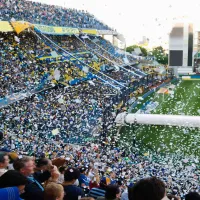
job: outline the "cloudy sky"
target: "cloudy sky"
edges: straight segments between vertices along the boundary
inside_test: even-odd
[[[122,33],[125,37],[128,45],[134,44],[136,42],[141,41],[143,36],[150,38],[150,42],[154,45],[163,44],[161,45],[167,44],[168,40],[168,34],[173,23],[183,21],[189,21],[193,22],[200,27],[200,1],[198,0],[183,1],[177,0],[150,0],[152,1],[144,0],[99,0],[101,1],[93,0],[33,0],[44,3],[58,5],[71,8],[83,9],[88,11],[93,14],[99,19],[110,26],[115,28],[118,32]]]

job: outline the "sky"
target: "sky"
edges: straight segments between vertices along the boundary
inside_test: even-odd
[[[93,14],[100,20],[117,30],[119,33],[123,34],[126,39],[127,46],[132,45],[142,40],[143,36],[145,36],[150,39],[150,44],[153,46],[162,45],[167,47],[168,43],[168,36],[173,24],[177,22],[193,22],[196,28],[200,30],[200,0],[166,0],[150,0],[152,1],[144,0],[99,0],[101,1],[93,0],[33,0],[40,2],[48,4],[59,5],[68,8],[73,8],[85,10]]]

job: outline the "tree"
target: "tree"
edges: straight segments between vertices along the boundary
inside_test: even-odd
[[[143,56],[147,56],[147,49],[143,47],[137,45],[133,45],[128,47],[127,46],[126,51],[130,53],[134,51],[135,48],[140,48]]]
[[[152,55],[156,58],[157,62],[161,64],[166,65],[168,64],[168,54],[166,54],[162,46],[158,46],[158,47],[153,48]]]

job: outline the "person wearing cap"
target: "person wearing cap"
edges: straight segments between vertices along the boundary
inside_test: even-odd
[[[78,199],[85,196],[83,190],[79,187],[78,187],[75,185],[74,184],[79,177],[80,177],[80,173],[79,169],[73,168],[71,168],[71,167],[67,169],[64,174],[64,183],[62,184],[64,188],[65,193],[64,200],[80,200]]]
[[[81,167],[80,170],[80,176],[78,180],[79,180],[79,183],[81,187],[85,188],[89,188],[89,184],[90,180],[89,179],[86,175],[87,168],[85,167]]]

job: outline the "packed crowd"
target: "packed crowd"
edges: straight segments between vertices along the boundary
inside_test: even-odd
[[[98,46],[96,45],[95,44],[91,51],[91,49],[88,49],[88,47],[82,43],[77,39],[76,38],[72,38],[73,41],[79,42],[77,46],[79,46],[79,48],[76,48],[80,50],[80,47],[83,52],[85,51],[87,53],[81,54],[76,54],[76,58],[77,57],[83,61],[87,64],[99,71],[99,70],[105,73],[106,73],[106,75],[120,82],[124,82],[127,83],[131,80],[130,79],[134,77],[136,78],[138,77],[121,68],[120,66],[124,64],[123,60],[122,62],[121,60],[119,64],[119,59],[117,58],[115,54],[112,54],[106,51],[106,50],[104,46],[101,46],[102,49],[96,49]],[[62,42],[62,47],[67,50],[70,48],[68,47],[67,49],[64,45],[63,47],[63,43]],[[75,46],[73,45],[71,45],[71,48]],[[94,51],[93,51],[94,49],[96,50]],[[74,63],[77,64],[77,62]],[[133,69],[132,69],[133,71],[135,70]],[[101,50],[104,49],[105,49],[105,50]],[[90,52],[87,51],[89,50]],[[106,77],[101,77],[104,78]]]
[[[71,87],[61,87],[57,86],[53,89],[36,94],[30,98],[15,103],[7,107],[1,109],[0,116],[2,122],[1,127],[9,135],[13,135],[17,134],[12,144],[7,144],[13,150],[29,152],[34,152],[38,147],[42,153],[45,147],[43,145],[49,140],[53,147],[48,146],[45,152],[47,152],[51,149],[55,149],[58,147],[53,144],[54,139],[58,141],[62,138],[62,142],[66,143],[70,141],[79,139],[79,142],[83,138],[90,135],[93,129],[98,125],[102,123],[102,113],[105,105],[112,107],[112,99],[107,98],[105,94],[111,94],[116,95],[116,91],[109,87],[103,86],[100,82],[93,80],[93,84],[87,83]],[[53,135],[52,131],[58,129],[60,134]],[[27,138],[29,142],[26,145],[20,144],[20,140],[26,142]],[[97,94],[92,91],[98,88],[99,92]],[[110,120],[111,122],[113,117],[110,113]],[[41,146],[36,144],[41,140]],[[24,136],[20,134],[27,132]],[[32,142],[38,142],[33,145]],[[38,138],[36,139],[36,134]],[[112,108],[110,112],[112,112]]]
[[[152,200],[173,199],[180,199],[191,200],[200,199],[199,193],[199,174],[194,164],[190,167],[177,156],[174,157],[172,162],[171,157],[164,157],[159,154],[152,154],[148,156],[144,156],[140,155],[136,152],[128,151],[123,151],[114,146],[115,141],[111,141],[103,146],[90,143],[84,146],[71,145],[67,144],[63,144],[57,147],[57,151],[51,152],[52,157],[36,151],[28,157],[21,154],[17,154],[13,152],[0,152],[0,189],[0,198],[5,197],[5,199],[14,200],[19,198],[19,193],[21,198],[27,200],[37,199],[40,200],[47,200],[51,199],[58,200],[75,200],[86,199],[91,200],[95,199],[102,200],[135,200],[148,199]],[[14,193],[16,196],[14,199]],[[197,159],[195,162],[198,163]]]
[[[41,78],[45,70],[41,65],[37,65],[35,60],[33,56],[37,50],[37,43],[34,43],[34,39],[30,37],[26,37],[24,35],[20,38],[13,34],[1,34],[0,47],[0,54],[1,58],[0,63],[0,82],[1,86],[0,93],[0,98],[1,98],[9,94],[15,93],[26,89],[27,88],[32,89]]]
[[[18,186],[22,199],[48,199],[50,195],[54,195],[57,188],[61,193],[59,197],[61,200],[63,196],[63,187],[66,194],[64,198],[72,200],[87,196],[95,197],[100,196],[110,199],[109,190],[112,194],[112,198],[116,198],[120,197],[119,191],[119,187],[125,191],[123,195],[127,199],[127,194],[126,187],[132,184],[142,177],[138,172],[138,177],[135,175],[141,167],[137,164],[144,161],[136,154],[125,155],[125,152],[119,150],[115,145],[116,141],[115,137],[105,137],[110,127],[112,127],[116,113],[113,106],[114,101],[109,95],[116,96],[116,91],[99,81],[93,80],[93,81],[71,87],[68,86],[64,88],[57,86],[53,89],[44,91],[34,95],[31,97],[15,103],[0,110],[1,128],[5,134],[5,139],[1,145],[3,151],[19,152],[19,159],[14,162],[13,166],[16,171],[7,171],[3,157],[1,172],[6,174],[2,178],[2,187],[11,187]],[[23,58],[22,55],[26,55],[25,51],[33,54],[33,62],[37,55],[43,55],[50,50],[43,44],[35,42],[34,47],[28,46],[29,41],[25,42],[25,50],[22,43],[21,42],[19,47],[24,50],[18,58],[22,63],[30,61]],[[68,65],[70,64],[62,62],[57,65],[50,63],[39,63],[49,67],[46,71],[54,69],[60,70],[61,76],[69,74],[75,78],[79,76]],[[36,169],[32,159],[23,157],[25,155],[40,157],[46,157],[52,160],[59,158],[65,161],[61,166],[57,165],[60,171],[47,160],[40,165],[38,160]],[[82,142],[86,143],[85,138],[92,138],[94,142],[96,135],[102,142],[101,146],[89,143],[87,147],[71,146],[67,143]],[[2,195],[13,193],[19,195],[18,188],[12,188],[0,191]],[[41,184],[47,180],[62,183],[64,187],[53,185],[44,184],[45,192]],[[137,161],[138,158],[133,177],[132,171],[133,161]],[[37,178],[37,171],[35,176],[31,176],[34,170],[40,170]],[[16,180],[16,183],[7,183],[7,180]],[[40,172],[48,170],[42,176]],[[13,41],[6,46],[13,45]],[[73,185],[75,181],[79,187]],[[118,76],[121,77],[121,73],[117,72]],[[76,167],[81,168],[79,173]],[[49,188],[51,194],[46,192]],[[126,160],[128,155],[131,160]],[[85,175],[86,170],[90,175]],[[8,177],[13,175],[13,179]],[[75,180],[79,178],[79,183]],[[23,183],[19,182],[22,178]],[[25,185],[25,194],[23,192]],[[103,110],[107,110],[106,114]],[[98,93],[93,92],[98,90]],[[115,192],[113,197],[113,190]]]
[[[95,48],[98,52],[100,50],[102,51],[104,49],[103,53],[108,53],[104,56],[110,56],[110,59],[116,59],[116,61],[118,64],[125,65],[123,64],[127,61],[123,60],[127,57],[129,63],[135,63],[137,59],[127,53],[125,55],[125,52],[114,46],[113,46],[111,42],[101,37],[97,37],[91,36],[85,41],[88,42],[88,45]]]
[[[0,145],[0,199],[7,200],[16,200],[20,199],[29,200],[91,200],[95,199],[102,200],[141,200],[146,199],[159,200],[168,198],[173,199],[184,198],[189,200],[193,197],[199,198],[198,191],[199,172],[197,166],[197,160],[190,158],[191,165],[184,162],[177,155],[173,157],[173,162],[171,156],[163,156],[152,152],[145,156],[141,155],[138,149],[127,146],[120,149],[118,143],[120,139],[114,121],[117,113],[121,107],[128,105],[120,98],[125,95],[128,100],[130,94],[122,93],[95,78],[81,84],[70,85],[74,80],[83,78],[95,71],[84,68],[85,72],[80,70],[83,62],[99,71],[100,70],[113,79],[128,86],[130,81],[136,82],[136,88],[146,85],[146,89],[152,87],[146,83],[147,79],[138,80],[137,76],[123,70],[119,67],[124,64],[126,56],[101,37],[84,38],[72,36],[47,36],[53,41],[79,59],[79,61],[68,55],[62,56],[63,51],[52,47],[46,39],[40,40],[36,35],[27,31],[20,35],[0,33],[0,42],[0,99],[16,92],[32,90],[42,85],[51,85],[52,88],[44,90],[0,109],[0,132],[4,133],[4,138]],[[81,28],[92,28],[110,30],[108,26],[104,25],[87,12],[53,6],[22,0],[18,1],[2,0],[0,4],[0,20],[23,20],[33,23],[48,25]],[[159,80],[152,79],[149,83],[159,83]],[[100,77],[110,81],[109,78],[97,73]],[[134,58],[130,57],[128,62],[135,62]],[[90,47],[90,52],[84,42]],[[190,191],[194,192],[186,195]],[[133,72],[137,70],[132,68]]]
[[[53,36],[49,38],[63,48],[73,54],[74,58],[68,55],[62,56],[65,53],[60,49],[56,50],[46,44],[44,40],[40,40],[37,36],[31,33],[26,32],[18,36],[14,34],[1,34],[0,47],[0,54],[2,59],[0,61],[0,82],[2,86],[0,90],[0,99],[8,95],[22,91],[32,90],[39,87],[44,79],[46,80],[45,85],[51,84],[57,80],[48,79],[44,78],[53,74],[56,69],[60,72],[61,76],[60,79],[67,83],[71,80],[77,79],[82,77],[86,77],[87,71],[88,70],[92,73],[96,73],[100,70],[107,72],[107,70],[102,69],[111,69],[112,74],[108,71],[107,75],[118,80],[123,81],[123,79],[129,81],[132,75],[123,70],[118,67],[116,68],[113,63],[100,56],[89,51],[76,37],[62,36]],[[84,72],[80,70],[84,65],[84,63],[92,67],[92,68],[88,69]],[[52,54],[56,52],[56,56]],[[91,70],[93,68],[97,71]],[[77,57],[80,61],[76,60]],[[105,79],[107,77],[101,77]]]
[[[117,132],[116,127],[113,127],[116,111],[113,106],[113,99],[108,95],[112,94],[116,95],[116,91],[100,82],[93,80],[94,81],[72,87],[61,87],[57,86],[53,89],[44,91],[0,110],[1,129],[5,134],[5,139],[1,145],[2,151],[10,151],[10,156],[15,164],[9,163],[7,158],[0,160],[0,172],[4,174],[0,180],[0,188],[12,187],[9,189],[4,189],[0,190],[0,195],[7,195],[14,192],[18,197],[20,191],[22,199],[64,199],[74,200],[89,197],[107,200],[116,199],[131,200],[134,193],[131,189],[137,186],[143,178],[155,176],[161,178],[164,183],[153,179],[146,179],[149,181],[158,182],[167,186],[166,194],[172,194],[184,198],[185,194],[191,191],[198,191],[199,172],[196,164],[199,161],[191,158],[192,165],[185,163],[178,155],[174,157],[161,155],[152,153],[147,156],[143,156],[136,150],[129,148],[119,149],[117,144],[119,139],[119,135],[109,136],[106,137],[111,126]],[[83,143],[83,146],[73,145],[68,145],[75,142]],[[18,152],[18,156],[13,158],[13,152]],[[104,117],[104,110],[110,111]],[[13,166],[16,171],[7,171],[7,169],[13,169]],[[84,140],[91,137],[92,142]],[[7,182],[9,180],[16,180],[16,182]],[[2,154],[4,158],[8,155]],[[36,167],[34,163],[33,158],[35,159]],[[32,158],[23,156],[32,156]]]
[[[86,11],[74,9],[69,9],[57,6],[50,5],[44,4],[37,2],[28,1],[24,0],[1,0],[0,5],[0,20],[8,21],[13,20],[11,19],[20,21],[22,20],[27,21],[34,24],[38,24],[55,26],[59,26],[77,28],[90,28],[102,30],[111,30],[109,27],[98,20],[92,15]]]
[[[49,38],[61,47],[70,52],[76,53],[85,52],[89,52],[93,54],[94,60],[99,60],[100,58],[106,61],[106,64],[117,65],[125,65],[125,61],[126,56],[124,52],[116,47],[113,46],[109,41],[104,39],[101,37],[86,36],[80,35],[78,39],[76,36],[50,36]],[[128,56],[127,63],[126,64],[131,64],[136,62],[136,59],[134,57]],[[61,49],[60,52],[62,53]],[[86,37],[85,39],[83,38]]]
[[[116,47],[113,46],[110,42],[106,40],[101,37],[93,37],[91,36],[87,38],[84,41],[92,52],[98,56],[102,56],[100,57],[105,58],[107,62],[101,67],[106,68],[113,68],[111,67],[114,66],[119,69],[121,65],[122,66],[126,66],[129,65],[131,71],[135,72],[137,74],[141,75],[140,71],[136,69],[136,68],[132,66],[132,68],[130,65],[137,62],[137,61],[134,57],[130,55],[126,55],[125,52],[124,52]],[[108,66],[108,65],[112,65],[109,67]]]
[[[107,41],[102,38],[102,39],[100,37],[93,39],[93,40],[89,38],[85,40],[84,40],[89,47],[97,52],[107,58],[113,62],[117,64],[122,64],[125,62],[122,60],[124,55],[117,53],[117,52],[111,43]]]
[[[69,60],[70,60],[70,63],[67,63],[67,66],[74,66],[70,69],[75,69],[76,67],[76,70],[80,76],[83,72],[80,71],[80,69],[84,68],[84,76],[87,76],[87,70],[91,74],[96,74],[103,79],[108,81],[111,82],[116,85],[117,84],[110,79],[115,79],[118,81],[123,82],[128,84],[131,78],[135,76],[135,74],[130,73],[127,69],[123,69],[119,66],[121,65],[115,66],[115,63],[110,60],[107,54],[105,56],[105,51],[103,56],[95,51],[91,51],[80,39],[74,36],[69,37],[67,36],[53,36],[49,38],[48,39],[42,36],[41,36],[45,41],[45,43],[49,42],[51,47],[53,42],[57,44],[58,44],[60,48],[57,48],[58,55],[61,55],[56,58],[50,57],[52,58],[43,59],[43,63],[56,61],[57,62],[65,62]],[[106,75],[101,74],[102,71]],[[68,51],[71,55],[65,52]],[[40,60],[42,59],[41,57]]]

